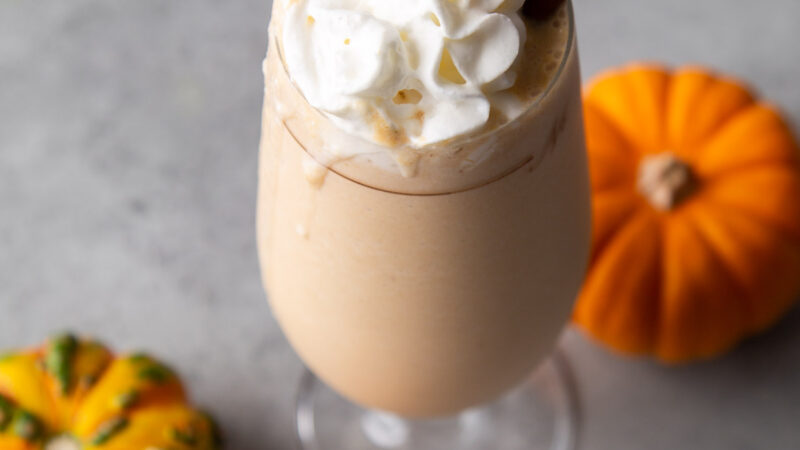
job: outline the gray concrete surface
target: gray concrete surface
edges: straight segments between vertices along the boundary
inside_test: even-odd
[[[187,379],[196,400],[217,414],[228,436],[231,450],[291,448],[292,395],[302,367],[280,333],[268,309],[260,285],[253,235],[261,88],[260,62],[264,53],[269,0],[212,1],[0,0],[0,349],[33,344],[56,329],[72,329],[101,336],[120,349],[146,348],[174,363]],[[618,358],[571,331],[564,338],[564,347],[577,368],[585,420],[579,448],[598,450],[748,449],[789,450],[800,448],[800,313],[795,311],[773,330],[717,361],[670,369],[646,361]],[[800,3],[795,0],[750,1],[738,0],[576,0],[584,73],[588,76],[608,66],[634,59],[707,63],[751,80],[765,95],[782,104],[796,123],[800,117],[800,55],[798,51]]]

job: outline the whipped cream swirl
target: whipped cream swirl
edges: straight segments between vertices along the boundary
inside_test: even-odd
[[[419,147],[453,138],[477,130],[486,124],[493,109],[506,120],[514,119],[521,111],[520,103],[508,90],[516,80],[516,63],[526,40],[526,28],[518,12],[525,0],[284,0],[288,3],[282,36],[284,56],[290,76],[311,105],[324,112],[341,129],[387,147],[407,146]]]

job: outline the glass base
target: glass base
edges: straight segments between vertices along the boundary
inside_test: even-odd
[[[303,377],[298,395],[296,423],[299,450],[367,450],[378,449],[417,450],[574,450],[579,422],[579,409],[573,376],[569,363],[561,353],[556,352],[537,369],[523,384],[493,403],[467,410],[457,416],[428,420],[408,420],[392,414],[361,408],[338,395],[308,371]]]

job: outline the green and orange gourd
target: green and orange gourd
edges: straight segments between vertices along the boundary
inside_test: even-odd
[[[0,449],[7,450],[73,449],[78,450],[214,450],[220,448],[217,430],[210,417],[191,408],[181,382],[172,370],[149,356],[138,354],[116,357],[101,343],[67,334],[50,339],[42,348],[0,356]]]

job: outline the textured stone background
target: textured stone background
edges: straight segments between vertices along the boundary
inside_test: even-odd
[[[147,348],[169,360],[188,378],[195,398],[219,416],[233,449],[290,449],[292,397],[301,366],[280,333],[266,305],[259,281],[253,233],[257,150],[262,85],[259,65],[265,51],[269,0],[209,1],[1,0],[0,5],[0,311],[0,348],[34,344],[55,329],[73,329],[102,336],[120,349]],[[646,361],[620,360],[571,331],[563,344],[577,368],[585,417],[580,449],[614,450],[731,449],[800,449],[800,313],[794,312],[773,330],[720,360],[682,368],[664,368]],[[799,1],[675,0],[576,0],[584,73],[588,76],[610,65],[636,59],[707,63],[750,80],[766,95],[781,104],[796,122],[800,117]]]

